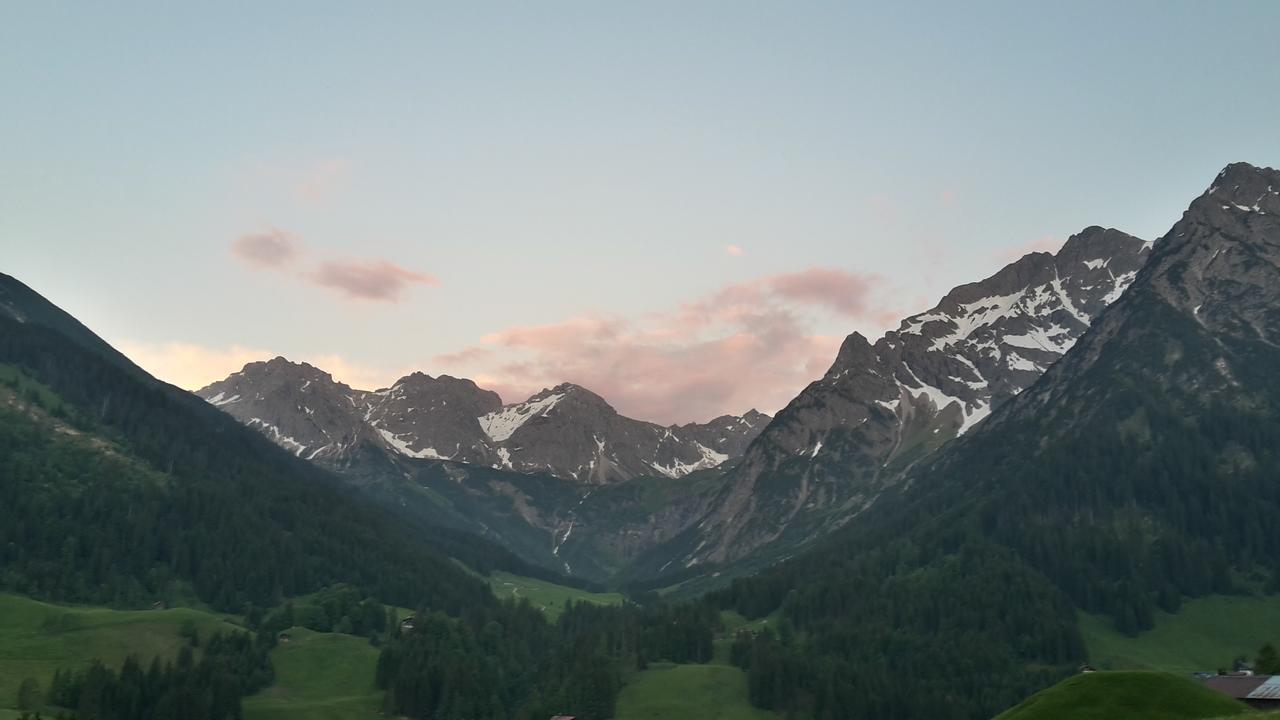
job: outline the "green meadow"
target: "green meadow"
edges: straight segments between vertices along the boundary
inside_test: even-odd
[[[188,608],[124,611],[101,608],[50,604],[11,594],[0,594],[0,707],[11,708],[15,705],[18,686],[26,678],[36,678],[43,694],[56,669],[80,669],[96,658],[116,668],[130,655],[136,655],[145,665],[153,657],[173,658],[187,640],[180,634],[184,624],[193,623],[201,638],[218,631],[237,631],[241,629],[223,616]]]
[[[1190,678],[1170,673],[1147,671],[1113,671],[1077,675],[1039,693],[998,716],[995,720],[1199,720],[1255,714],[1248,706],[1213,690]]]
[[[1280,597],[1232,596],[1215,596],[1186,601],[1177,614],[1158,613],[1153,629],[1132,637],[1118,633],[1107,619],[1081,613],[1079,620],[1091,663],[1107,669],[1149,669],[1180,673],[1203,671],[1212,672],[1230,665],[1233,658],[1243,655],[1251,659],[1264,642],[1280,643]]]
[[[544,611],[550,621],[555,622],[563,611],[567,602],[589,602],[604,605],[615,605],[623,602],[623,596],[618,593],[596,593],[556,584],[546,581],[515,575],[497,570],[488,579],[494,594],[501,598],[526,598],[536,607]]]
[[[342,720],[377,717],[381,707],[382,693],[373,686],[379,651],[365,638],[333,633],[322,634],[303,628],[293,628],[287,631],[290,639],[273,649],[271,657],[276,673],[274,685],[244,700],[245,720]]]

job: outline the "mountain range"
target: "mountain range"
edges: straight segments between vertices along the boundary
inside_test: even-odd
[[[372,447],[406,458],[444,460],[530,474],[544,474],[583,485],[605,485],[649,474],[677,478],[737,458],[770,418],[754,409],[740,416],[721,416],[708,422],[666,427],[622,416],[600,396],[570,382],[543,390],[524,401],[504,406],[497,393],[480,388],[472,380],[413,373],[376,392],[352,389],[316,367],[279,358],[250,364],[227,378],[196,391],[199,396],[264,434],[299,457],[340,467],[358,451]]]
[[[955,288],[930,310],[907,318],[873,344],[857,332],[847,337],[828,372],[789,402],[731,471],[708,516],[698,522],[695,547],[678,561],[685,563],[736,561],[778,540],[804,542],[824,531],[814,524],[842,524],[872,503],[883,488],[896,482],[911,465],[981,422],[995,408],[1026,389],[1067,352],[1106,307],[1122,295],[1150,255],[1151,244],[1123,232],[1094,226],[1070,237],[1057,253],[1030,252],[986,279]]]
[[[1280,566],[1272,550],[1280,540],[1280,484],[1280,382],[1280,172],[1239,163],[1227,166],[1160,240],[1126,290],[1035,383],[995,408],[984,422],[913,466],[856,518],[809,551],[719,593],[720,605],[756,618],[777,612],[808,640],[784,649],[752,642],[752,685],[777,690],[762,701],[772,709],[878,717],[928,717],[947,706],[955,717],[985,717],[1072,671],[1088,655],[1080,634],[1081,613],[1107,618],[1122,633],[1137,635],[1155,627],[1159,613],[1178,613],[1186,597],[1280,593]],[[923,661],[948,673],[907,672]],[[870,678],[896,686],[890,702]]]
[[[691,658],[707,658],[724,610],[756,621],[732,638],[731,660],[746,671],[753,705],[803,717],[984,718],[1061,678],[1088,659],[1081,622],[1109,622],[1122,633],[1142,634],[1189,599],[1216,594],[1280,594],[1280,484],[1280,171],[1238,163],[1224,169],[1164,236],[1152,243],[1094,226],[1071,237],[1057,253],[1031,253],[978,282],[961,286],[875,342],[850,334],[830,367],[772,419],[756,413],[669,428],[624,418],[587,389],[562,384],[511,406],[468,380],[413,374],[377,392],[351,389],[317,368],[276,357],[191,394],[155,380],[67,314],[12,277],[0,278],[0,588],[60,600],[136,606],[193,599],[244,616],[342,582],[402,606],[417,604],[475,621],[456,645],[497,643],[508,628],[538,647],[553,647],[528,605],[499,604],[475,575],[498,568],[571,583],[557,572],[627,588],[663,588],[667,596],[632,593],[644,610],[617,622],[644,631],[627,641],[638,667],[657,638],[687,637]],[[669,602],[710,587],[715,590],[687,606]],[[605,658],[577,662],[583,678]],[[556,687],[583,685],[553,671]]]
[[[1057,253],[1030,252],[986,279],[955,288],[929,310],[909,317],[873,345],[857,332],[847,337],[826,376],[809,385],[773,419],[755,410],[702,423],[665,427],[620,416],[604,399],[577,385],[563,384],[509,406],[470,380],[414,373],[377,392],[351,389],[316,367],[279,358],[247,364],[243,370],[196,393],[296,455],[381,488],[398,504],[418,507],[437,521],[488,535],[531,561],[603,581],[623,570],[630,579],[656,577],[675,570],[766,560],[813,541],[858,514],[911,465],[979,423],[991,410],[1028,387],[1074,343],[1103,309],[1122,294],[1150,254],[1152,244],[1119,231],[1094,226],[1070,237]],[[423,487],[445,502],[415,502]],[[668,483],[693,474],[697,482]]]

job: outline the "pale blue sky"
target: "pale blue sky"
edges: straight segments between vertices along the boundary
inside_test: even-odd
[[[1231,160],[1280,166],[1280,2],[916,3],[221,3],[185,11],[175,3],[0,2],[0,271],[14,274],[135,355],[156,373],[191,386],[261,351],[321,362],[355,385],[384,382],[411,368],[478,376],[510,396],[554,379],[591,380],[623,409],[665,420],[689,419],[751,403],[770,411],[801,387],[841,335],[856,329],[877,335],[888,316],[923,310],[953,285],[993,273],[1014,251],[1100,223],[1154,239]],[[638,402],[639,372],[709,361],[694,345],[754,332],[750,325],[722,318],[690,335],[672,334],[673,316],[725,288],[813,268],[876,276],[861,315],[768,296],[813,342],[811,356],[771,357],[768,377],[743,375],[739,391]],[[662,362],[583,369],[572,364],[574,348],[484,343],[493,332],[583,318],[610,318]],[[395,303],[355,300],[305,279],[320,262],[376,260],[438,277],[438,286],[409,285]],[[233,240],[275,228],[288,234],[305,252],[286,273],[253,267],[231,253]],[[475,346],[497,351],[480,361],[436,357]]]

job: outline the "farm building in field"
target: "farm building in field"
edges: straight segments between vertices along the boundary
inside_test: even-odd
[[[1241,675],[1221,675],[1208,678],[1205,682],[1207,687],[1237,699],[1259,710],[1280,710],[1280,676],[1256,676],[1239,674]]]

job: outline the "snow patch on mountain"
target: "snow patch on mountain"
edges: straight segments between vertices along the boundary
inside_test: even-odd
[[[565,397],[565,393],[553,393],[540,398],[531,399],[525,402],[505,407],[498,411],[486,415],[479,418],[481,429],[492,441],[499,442],[507,440],[522,426],[531,419],[540,414],[544,416]]]
[[[445,456],[430,447],[415,451],[399,436],[381,428],[374,429],[385,442],[399,453],[412,458],[423,459],[431,459],[448,460],[453,456]]]

